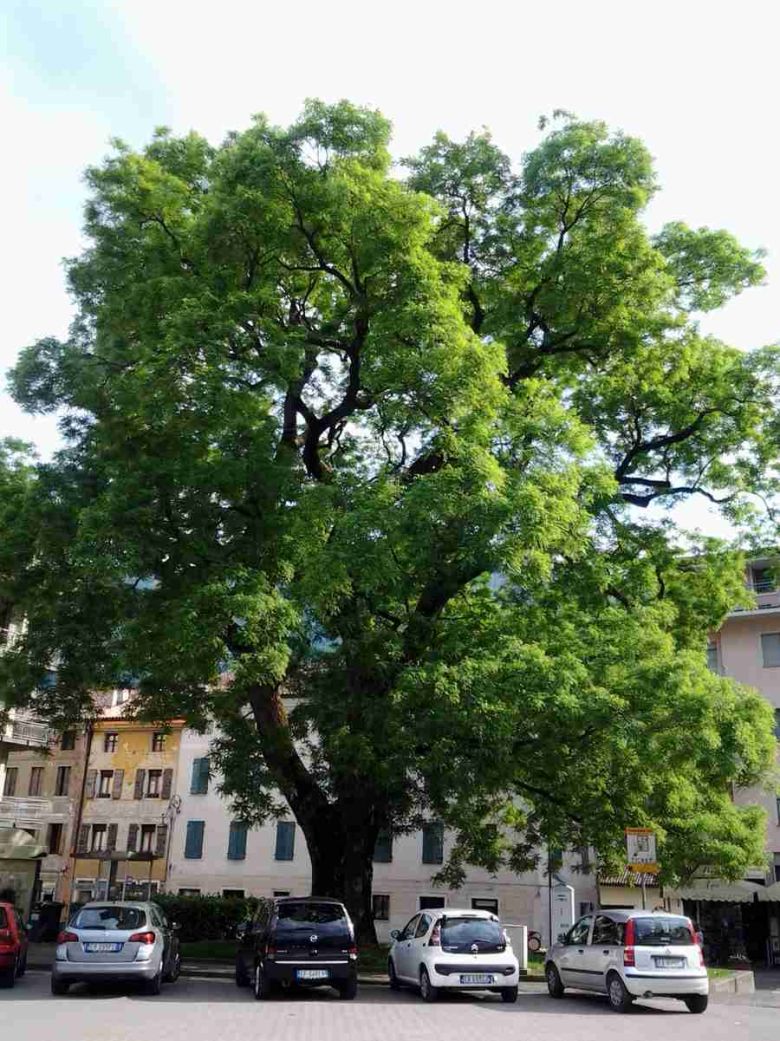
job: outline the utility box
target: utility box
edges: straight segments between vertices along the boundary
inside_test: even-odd
[[[557,943],[559,936],[569,931],[575,920],[575,891],[573,887],[561,882],[557,882],[550,890],[552,935],[550,939],[550,945]]]

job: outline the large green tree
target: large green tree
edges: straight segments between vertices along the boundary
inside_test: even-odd
[[[684,542],[666,509],[688,496],[707,497],[736,521],[776,488],[778,363],[774,351],[744,353],[702,335],[691,314],[716,306],[764,277],[759,259],[726,233],[673,224],[651,237],[642,214],[656,187],[650,156],[638,140],[562,115],[516,170],[485,133],[456,144],[441,134],[399,173],[390,166],[388,123],[376,111],[313,102],[288,130],[259,119],[219,147],[160,131],[141,153],[117,143],[114,155],[88,173],[87,248],[68,268],[78,314],[67,342],[45,339],[24,350],[11,380],[16,399],[32,411],[61,410],[66,442],[52,462],[38,465],[6,523],[11,535],[0,568],[1,590],[29,619],[25,635],[0,663],[5,688],[57,720],[89,711],[91,690],[136,677],[140,709],[158,720],[183,715],[196,727],[216,719],[223,734],[214,751],[239,814],[254,822],[291,808],[309,845],[315,891],[344,895],[364,937],[371,936],[372,851],[380,828],[403,832],[429,816],[444,820],[457,836],[442,876],[457,883],[466,864],[529,866],[541,842],[562,848],[594,844],[605,858],[617,855],[625,824],[656,826],[667,879],[680,878],[706,863],[731,876],[763,857],[761,813],[731,804],[730,788],[761,781],[773,753],[770,711],[759,697],[706,669],[706,635],[742,597],[739,557],[714,544]],[[57,684],[40,684],[55,662]]]

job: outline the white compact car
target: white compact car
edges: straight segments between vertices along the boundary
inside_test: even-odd
[[[519,966],[506,933],[495,915],[487,911],[442,908],[425,910],[415,915],[401,931],[391,931],[393,941],[388,960],[388,972],[392,990],[406,984],[418,986],[424,1001],[434,1002],[442,990],[486,990],[500,993],[503,1002],[515,1002],[518,994]]]
[[[670,997],[682,1000],[691,1013],[704,1013],[708,1003],[708,973],[690,919],[664,912],[610,909],[597,911],[580,919],[548,953],[545,970],[549,994],[559,999],[567,988],[606,993],[613,1010],[626,1012],[637,997]]]

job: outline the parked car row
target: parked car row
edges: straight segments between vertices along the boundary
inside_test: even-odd
[[[638,997],[670,997],[682,1000],[691,1013],[704,1013],[708,1002],[708,974],[693,925],[688,918],[663,912],[603,910],[584,916],[546,953],[545,976],[550,997],[558,1000],[568,988],[606,994],[613,1009],[624,1013]],[[254,917],[239,928],[234,980],[240,987],[251,986],[258,1001],[299,988],[332,986],[343,1000],[352,1000],[357,994],[357,948],[354,928],[344,904],[328,898],[288,897],[260,902]],[[390,988],[415,987],[425,1002],[434,1002],[446,991],[491,991],[508,1003],[517,1001],[520,970],[507,933],[494,913],[481,910],[448,908],[419,911],[402,930],[393,930],[387,965]],[[51,992],[60,996],[77,982],[141,982],[149,994],[159,994],[163,983],[177,980],[182,966],[177,923],[170,923],[156,903],[92,902],[78,909],[58,936],[51,978]],[[0,979],[9,987],[24,974],[27,958],[27,932],[13,905],[0,903]]]

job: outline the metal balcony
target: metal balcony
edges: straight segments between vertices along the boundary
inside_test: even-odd
[[[27,747],[47,747],[51,736],[50,728],[45,724],[28,718],[13,716],[0,731],[0,741],[16,746]]]

